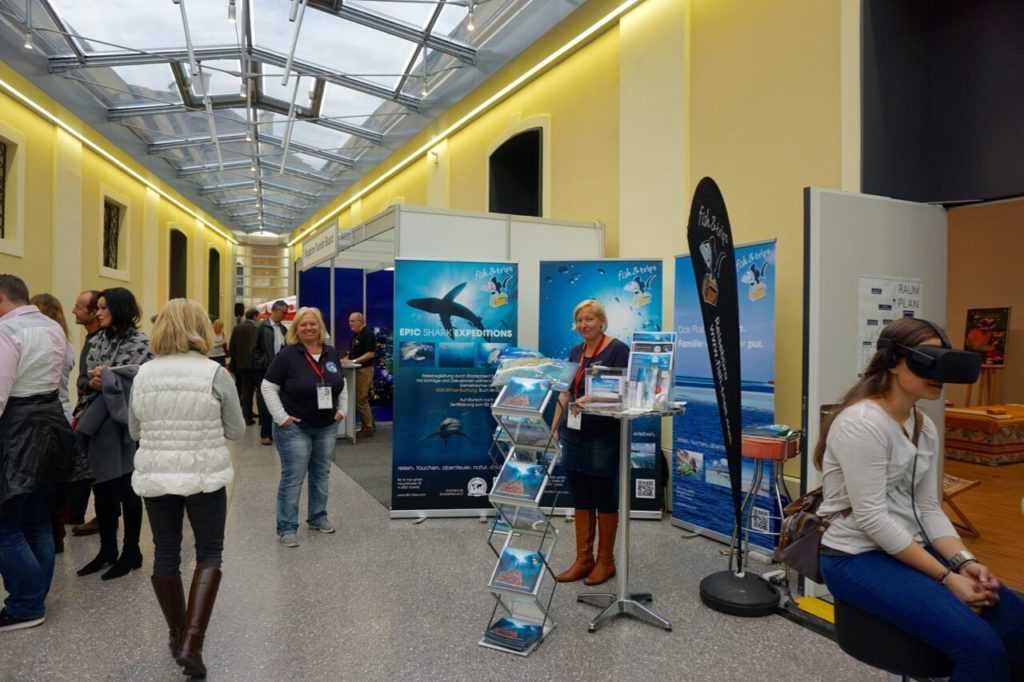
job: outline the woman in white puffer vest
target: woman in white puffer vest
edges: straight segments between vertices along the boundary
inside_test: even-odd
[[[213,344],[212,326],[203,305],[188,299],[172,299],[156,319],[149,346],[156,358],[139,368],[132,390],[129,426],[132,436],[141,442],[135,456],[132,488],[144,500],[155,542],[153,587],[169,628],[169,645],[173,656],[189,677],[205,677],[206,669],[202,657],[202,645],[219,586],[227,507],[226,486],[232,482],[234,474],[226,439],[237,440],[244,434],[245,426],[234,383],[225,369],[205,356]],[[183,518],[186,511],[195,537],[196,565],[186,605],[180,573],[180,554]]]

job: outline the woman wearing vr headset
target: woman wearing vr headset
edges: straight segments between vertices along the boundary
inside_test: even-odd
[[[942,328],[923,320],[908,318],[892,322],[881,331],[877,350],[862,376],[825,420],[813,460],[822,473],[824,499],[818,513],[832,521],[821,542],[821,573],[834,596],[897,626],[948,655],[956,663],[952,680],[1024,680],[1024,602],[996,579],[992,572],[968,551],[941,507],[938,494],[940,484],[939,439],[935,424],[915,406],[918,400],[940,399],[943,383],[973,383],[978,377],[981,355],[953,350]]]

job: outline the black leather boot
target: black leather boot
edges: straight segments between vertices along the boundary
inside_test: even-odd
[[[220,568],[196,568],[191,585],[184,633],[181,642],[181,652],[176,660],[183,668],[183,674],[193,678],[205,678],[207,670],[202,657],[203,643],[216,598],[222,574]]]

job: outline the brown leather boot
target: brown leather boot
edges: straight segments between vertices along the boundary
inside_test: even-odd
[[[222,573],[219,568],[197,568],[194,573],[190,589],[184,632],[182,636],[180,654],[176,657],[177,663],[183,667],[183,673],[192,678],[205,678],[207,670],[202,657],[202,650],[205,634],[212,612],[218,591]]]
[[[576,557],[574,563],[565,571],[556,576],[556,580],[560,582],[568,582],[577,581],[589,575],[595,565],[593,553],[597,518],[595,510],[591,509],[575,509]]]
[[[599,513],[598,518],[598,542],[597,559],[594,568],[584,580],[584,584],[591,586],[602,584],[615,575],[616,571],[614,559],[614,551],[618,522],[618,513]]]
[[[172,656],[176,659],[181,654],[180,645],[181,638],[186,622],[186,605],[180,573],[170,576],[150,579],[158,602],[161,608],[169,629],[169,646]]]

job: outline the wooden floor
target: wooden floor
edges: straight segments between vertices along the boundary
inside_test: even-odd
[[[981,481],[981,485],[956,497],[954,502],[981,533],[980,539],[963,536],[964,543],[1005,584],[1019,592],[1024,592],[1024,511],[1021,500],[1024,495],[1024,462],[993,467],[945,458],[945,473],[962,478]],[[955,515],[946,507],[947,514],[955,521]]]

